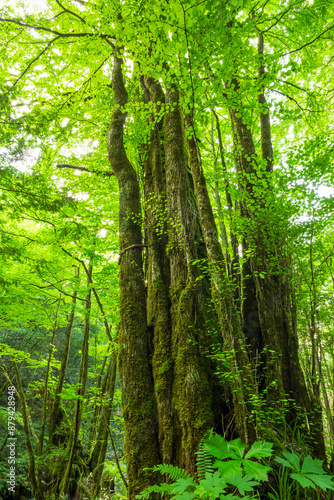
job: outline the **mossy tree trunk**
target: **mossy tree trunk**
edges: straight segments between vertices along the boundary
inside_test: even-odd
[[[225,344],[225,348],[230,352],[229,358],[232,377],[231,381],[234,404],[234,412],[239,435],[248,446],[256,440],[256,432],[251,416],[253,410],[251,402],[256,395],[256,389],[253,378],[253,374],[248,355],[245,340],[234,301],[233,290],[229,281],[222,249],[219,240],[211,204],[202,167],[202,163],[192,119],[189,115],[186,120],[187,128],[187,142],[190,159],[190,165],[194,182],[195,194],[205,243],[209,262],[213,296],[218,316],[221,331]]]
[[[155,480],[151,472],[143,469],[155,465],[161,461],[159,449],[157,411],[154,389],[149,344],[149,333],[147,325],[146,294],[143,274],[140,191],[136,173],[126,154],[123,141],[124,125],[126,117],[125,107],[129,98],[123,82],[121,48],[115,48],[113,62],[112,85],[114,93],[114,108],[109,129],[107,146],[110,165],[118,181],[120,193],[119,206],[119,237],[120,259],[119,267],[120,305],[119,368],[122,394],[122,406],[125,425],[125,452],[127,464],[128,494],[130,499]]]
[[[256,292],[256,296],[249,300],[257,301],[265,359],[265,387],[267,405],[272,409],[282,410],[287,398],[293,405],[303,409],[306,413],[315,444],[314,448],[319,458],[324,458],[325,451],[322,431],[319,427],[310,396],[307,391],[305,380],[299,361],[298,338],[294,327],[290,277],[287,271],[287,260],[283,239],[276,224],[275,201],[271,183],[271,169],[268,170],[268,162],[265,167],[258,162],[252,134],[250,128],[243,118],[240,103],[230,106],[230,113],[238,157],[240,186],[244,193],[242,208],[247,224],[246,242],[251,251],[249,264],[254,284],[252,293]],[[304,418],[296,407],[291,409],[287,416]],[[239,83],[233,79],[230,85],[236,90]],[[266,143],[268,143],[270,131],[266,127]],[[262,151],[267,155],[268,148]]]
[[[191,197],[191,186],[187,168],[187,162],[185,148],[185,139],[177,89],[174,87],[166,89],[165,137],[167,212],[168,224],[168,254],[170,261],[171,285],[170,289],[172,334],[171,344],[174,373],[172,395],[174,431],[175,435],[175,462],[180,466],[185,468],[192,474],[196,475],[196,452],[201,438],[207,429],[213,426],[212,397],[212,375],[209,361],[203,352],[211,341],[203,335],[205,318],[204,311],[205,303],[199,270],[195,262],[198,258],[198,225],[194,201]]]
[[[153,345],[152,362],[155,395],[157,403],[158,414],[159,442],[163,463],[173,463],[173,458],[172,388],[173,372],[173,364],[171,350],[171,324],[169,291],[170,283],[170,272],[169,261],[166,251],[167,246],[166,209],[166,189],[164,151],[161,144],[164,133],[163,119],[157,120],[156,116],[160,111],[165,102],[165,97],[161,86],[151,78],[142,77],[142,86],[146,103],[151,101],[154,105],[155,113],[150,117],[149,122],[152,128],[144,162],[145,229],[145,242],[147,246],[146,272],[147,290],[147,320]]]

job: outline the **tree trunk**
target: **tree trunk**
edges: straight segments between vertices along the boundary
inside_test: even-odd
[[[291,296],[291,286],[287,269],[284,247],[284,242],[275,226],[275,205],[270,184],[271,180],[258,163],[252,133],[242,117],[241,107],[239,103],[238,108],[229,108],[237,145],[240,183],[245,194],[242,201],[243,210],[247,220],[247,242],[251,249],[250,266],[255,284],[261,329],[266,359],[265,375],[266,401],[270,409],[281,411],[285,408],[283,404],[287,396],[295,402],[289,409],[291,418],[302,417],[295,406],[303,408],[307,414],[312,434],[317,445],[316,451],[318,458],[324,458],[324,445],[322,433],[317,424],[317,417],[313,421],[314,412],[299,361],[298,338],[293,326]],[[238,82],[233,79],[230,84],[237,90]]]
[[[21,380],[17,366],[15,361],[13,363],[16,379],[17,388],[21,403],[22,407],[22,412],[23,426],[26,442],[27,451],[29,459],[28,476],[34,498],[37,500],[44,500],[44,496],[42,492],[41,485],[39,479],[36,474],[35,456],[34,453],[30,437],[29,429],[28,416],[28,409],[27,404],[24,393]]]
[[[266,172],[273,172],[273,150],[271,138],[270,117],[269,111],[266,100],[264,92],[265,91],[263,81],[265,75],[264,60],[264,40],[263,33],[260,31],[258,39],[258,44],[259,66],[258,73],[260,84],[260,92],[258,95],[258,102],[260,105],[260,117],[261,139],[261,144],[262,158],[266,163]]]
[[[74,319],[76,300],[77,292],[75,289],[73,297],[73,303],[71,311],[68,319],[68,323],[65,334],[65,341],[60,370],[58,375],[58,379],[53,404],[51,410],[49,425],[49,445],[55,445],[59,444],[58,439],[55,435],[56,430],[60,425],[63,419],[63,413],[60,408],[61,404],[61,398],[59,394],[62,392],[63,387],[65,379],[66,370],[68,359],[69,354],[71,337]]]
[[[87,287],[88,289],[86,297],[85,310],[85,317],[83,338],[81,352],[81,359],[79,371],[76,408],[73,427],[68,444],[69,458],[61,484],[61,494],[74,494],[76,490],[76,478],[77,474],[75,474],[75,481],[72,481],[71,474],[77,450],[78,438],[82,416],[84,396],[85,396],[88,373],[88,354],[89,344],[90,324],[91,302],[91,295],[92,291],[90,285],[92,274],[92,266],[90,263],[88,269]]]
[[[158,411],[159,443],[163,463],[172,463],[173,456],[172,388],[173,372],[173,364],[171,350],[171,325],[169,292],[170,280],[169,260],[166,253],[167,241],[166,214],[166,189],[164,157],[160,137],[164,137],[163,121],[157,122],[153,114],[149,120],[152,130],[144,164],[145,225],[145,242],[147,246],[146,274],[147,286],[147,318],[148,326],[151,331],[153,346],[152,366],[154,379],[154,387]],[[141,78],[146,102],[152,101],[158,113],[165,101],[165,97],[160,85],[151,78]]]
[[[109,129],[107,146],[109,162],[119,184],[120,193],[119,208],[119,231],[120,265],[119,281],[120,291],[120,308],[119,367],[122,395],[122,406],[125,425],[125,451],[129,489],[128,494],[131,499],[154,480],[152,472],[144,469],[160,462],[158,435],[157,412],[153,383],[148,336],[145,286],[144,281],[142,255],[141,214],[139,185],[136,173],[128,159],[123,145],[123,130],[126,117],[125,107],[128,97],[123,81],[122,68],[122,60],[119,54],[120,48],[115,48],[112,81],[114,96],[114,108]]]
[[[223,253],[219,242],[217,230],[202,168],[200,154],[191,118],[187,117],[187,142],[190,155],[190,165],[194,181],[195,193],[209,262],[213,296],[218,316],[221,332],[225,342],[225,347],[230,353],[230,365],[232,376],[232,388],[234,404],[234,409],[238,432],[241,438],[247,445],[251,445],[256,439],[256,433],[251,416],[252,410],[251,400],[256,396],[256,389],[254,384],[253,375],[248,356],[244,337],[234,302],[233,292],[228,279]]]
[[[172,336],[171,342],[174,373],[172,396],[175,439],[175,463],[189,471],[192,475],[196,476],[196,464],[195,453],[198,449],[199,443],[206,430],[212,427],[214,422],[212,407],[212,376],[210,372],[210,363],[202,351],[210,344],[204,334],[204,301],[199,268],[195,262],[198,258],[198,227],[195,207],[190,196],[191,186],[187,171],[184,137],[179,101],[179,95],[176,87],[166,88],[165,145],[168,237],[168,254],[170,261],[171,284],[170,288]]]
[[[113,399],[115,387],[116,373],[116,354],[112,352],[106,374],[107,385],[103,394],[107,397],[107,402],[102,407],[98,433],[95,446],[90,461],[90,466],[93,471],[93,485],[91,498],[93,499],[98,498],[100,490],[104,463],[106,457],[109,433],[108,430],[112,413]]]

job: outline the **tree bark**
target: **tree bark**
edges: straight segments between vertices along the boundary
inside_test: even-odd
[[[144,470],[144,468],[151,467],[161,461],[159,450],[156,400],[155,399],[148,337],[145,284],[143,272],[140,193],[137,176],[126,154],[123,141],[124,125],[126,117],[125,108],[128,98],[123,80],[120,48],[115,48],[112,78],[112,85],[114,93],[114,108],[109,129],[107,146],[109,162],[119,184],[120,193],[119,208],[119,241],[120,253],[130,247],[132,248],[123,254],[120,263],[119,283],[120,289],[120,308],[119,367],[122,395],[122,406],[125,425],[125,451],[129,489],[128,491],[129,499],[133,499],[139,492],[154,481],[154,476],[151,471]]]
[[[211,204],[201,163],[200,153],[198,148],[196,136],[191,117],[188,116],[186,121],[187,125],[187,141],[190,158],[190,164],[194,182],[195,194],[209,262],[213,296],[218,316],[221,332],[225,342],[225,347],[230,353],[229,358],[232,377],[232,387],[235,415],[238,432],[241,438],[247,445],[251,445],[256,439],[256,431],[251,417],[252,409],[251,401],[256,395],[256,389],[254,383],[252,370],[249,360],[245,340],[234,302],[233,290],[228,279],[225,261],[219,240]]]
[[[171,280],[170,293],[171,300],[172,348],[172,355],[174,366],[174,373],[172,397],[173,401],[173,417],[175,437],[175,463],[189,471],[192,475],[196,476],[196,462],[195,455],[201,438],[207,430],[213,426],[214,421],[212,409],[212,378],[209,361],[201,350],[208,342],[203,333],[204,327],[204,301],[199,270],[195,262],[197,258],[198,227],[195,207],[190,197],[191,187],[187,169],[183,127],[179,103],[179,94],[176,87],[166,88],[165,139],[167,210],[168,232],[168,254],[170,261]]]
[[[245,193],[242,202],[242,206],[247,222],[247,243],[252,249],[250,265],[255,285],[265,356],[266,368],[265,383],[267,404],[271,409],[283,410],[286,397],[293,399],[286,417],[304,419],[296,407],[305,408],[314,441],[318,444],[316,451],[318,458],[324,458],[324,444],[322,432],[319,428],[310,397],[307,390],[303,373],[299,362],[298,339],[292,318],[293,314],[291,299],[291,285],[287,271],[284,243],[274,223],[276,219],[275,206],[271,185],[270,173],[265,174],[258,162],[252,135],[250,128],[243,120],[240,102],[238,106],[230,107],[230,112],[234,134],[237,145],[240,184]],[[234,89],[238,89],[238,83],[235,79],[230,82]]]
[[[145,226],[145,241],[147,245],[146,273],[147,287],[147,317],[148,327],[151,331],[153,347],[152,364],[155,394],[157,402],[160,450],[163,463],[173,463],[173,448],[172,395],[173,365],[171,350],[171,325],[169,292],[170,282],[170,273],[169,260],[166,253],[167,243],[166,210],[166,189],[164,155],[161,145],[164,135],[163,120],[158,121],[153,113],[149,120],[152,129],[144,163]],[[165,97],[160,85],[151,78],[143,77],[142,84],[146,102],[152,101],[157,115],[165,101]]]

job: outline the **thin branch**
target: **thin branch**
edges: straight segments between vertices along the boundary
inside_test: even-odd
[[[119,257],[118,264],[120,264],[121,258],[123,254],[130,250],[138,248],[148,248],[148,246],[147,245],[139,244],[134,244],[130,246],[129,246],[119,253]]]
[[[92,78],[102,67],[105,63],[111,56],[113,54],[109,54],[102,62],[94,71],[86,81],[82,83],[79,87],[75,92],[71,92],[71,96],[62,104],[60,109],[62,109],[65,105],[68,102],[88,83]]]
[[[291,5],[286,11],[282,13],[282,15],[278,17],[274,23],[268,28],[265,30],[260,30],[262,33],[263,34],[267,33],[269,31],[278,24],[285,14],[288,13],[291,8]],[[258,24],[262,24],[261,22]],[[264,22],[267,20],[263,21]]]
[[[302,88],[288,81],[282,80],[278,80],[280,81],[284,82],[283,83],[291,86],[294,87],[299,90],[306,93],[310,94],[312,93],[308,90]]]
[[[319,35],[309,42],[296,49],[292,50],[281,55],[280,57],[284,57],[285,56],[299,51],[308,46],[312,44],[317,40],[321,38],[325,33],[334,28],[334,25],[328,28]]]
[[[44,31],[53,34],[57,35],[59,37],[77,37],[94,36],[94,34],[92,33],[63,33],[53,30],[52,29],[40,26],[36,26],[24,23],[21,22],[14,19],[12,19],[0,18],[0,22],[12,23],[20,26],[34,29],[38,31]]]
[[[283,45],[288,48],[288,47],[287,43],[282,40],[282,38],[286,38],[288,41],[288,37],[284,36],[283,35],[279,36],[276,34],[270,33],[272,32],[267,32],[266,36],[269,37],[267,36],[278,39],[282,45]]]
[[[64,7],[59,0],[55,0],[58,5],[63,9],[63,11],[77,18],[82,22],[85,24],[87,24],[86,21],[77,14]]]
[[[113,342],[110,329],[104,309],[101,301],[94,285],[91,274],[84,261],[80,258],[76,257],[64,248],[59,245],[62,251],[72,258],[79,262],[82,266],[87,276],[90,286],[100,310],[105,325],[106,333],[110,342]]]
[[[48,289],[50,286],[54,288],[58,291],[67,296],[73,298],[75,298],[75,296],[64,291],[56,287],[55,285],[45,279],[43,280],[49,284],[46,286],[42,286],[29,282],[27,283],[30,285],[39,289]],[[76,296],[77,299],[81,301],[86,302],[86,300]]]
[[[63,169],[66,168],[83,171],[90,173],[94,173],[94,174],[98,175],[102,174],[108,177],[114,176],[114,173],[111,171],[106,171],[106,172],[94,170],[90,170],[84,167],[75,166],[66,164],[56,164],[57,168]]]
[[[6,45],[9,45],[13,40],[19,36],[20,36],[20,34],[24,31],[23,29],[21,30],[9,40],[8,41]]]
[[[60,37],[61,36],[57,36],[49,42],[43,51],[39,53],[37,57],[31,61],[23,72],[16,80],[12,86],[7,92],[3,94],[3,96],[0,100],[0,101],[3,100],[6,95],[10,93],[13,89],[23,77],[34,63],[48,50],[52,43],[59,39]]]
[[[196,4],[192,5],[186,9],[185,8],[185,12],[186,12],[206,2],[206,0],[203,0],[201,1]]]
[[[289,95],[277,90],[273,90],[274,92],[279,94],[285,97],[294,102],[298,106],[300,110],[315,113],[322,113],[326,111],[327,110],[313,110],[306,108],[304,108],[300,105],[296,99],[290,96]]]
[[[10,235],[12,236],[24,238],[29,240],[29,242],[37,242],[37,240],[33,239],[30,238],[24,235],[17,234],[6,231],[5,231],[1,229],[1,233]]]
[[[128,485],[123,473],[121,469],[119,461],[115,444],[110,427],[107,422],[106,419],[104,412],[103,414],[107,431],[109,435],[110,440],[113,450],[116,463],[117,467],[121,477],[123,483],[126,488],[128,488]]]
[[[296,99],[290,96],[289,95],[277,90],[274,90],[274,92],[284,96],[285,97],[292,101],[296,103],[299,108],[303,111],[306,111],[306,109],[301,107],[301,106]]]

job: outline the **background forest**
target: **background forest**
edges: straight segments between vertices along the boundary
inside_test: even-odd
[[[155,499],[165,491],[179,500],[253,498],[281,500],[333,498],[333,485],[324,471],[334,472],[334,237],[334,135],[333,92],[334,3],[330,0],[44,0],[37,2],[1,0],[0,117],[0,354],[0,496],[4,499],[109,498],[134,498],[147,487]],[[9,457],[15,429],[15,488],[9,491]],[[8,419],[15,400],[15,420]],[[152,486],[167,480],[166,487]]]

